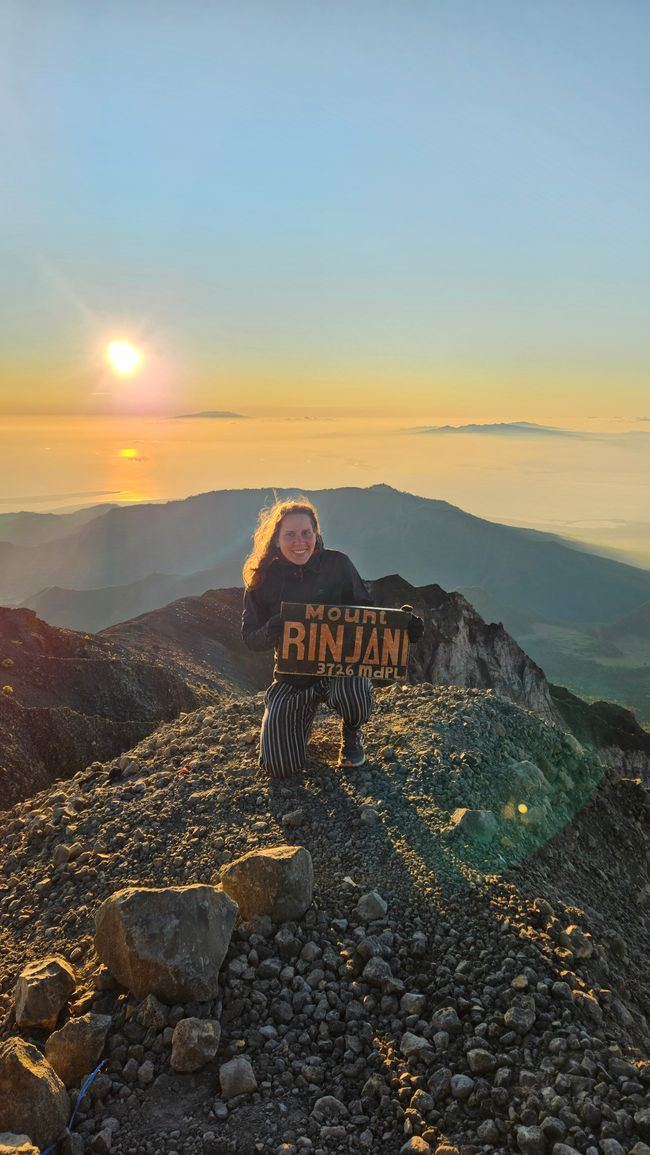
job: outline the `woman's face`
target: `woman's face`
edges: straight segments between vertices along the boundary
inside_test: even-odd
[[[291,513],[284,517],[279,528],[277,542],[281,555],[289,562],[300,565],[305,564],[313,554],[316,544],[316,535],[310,515],[302,513]]]

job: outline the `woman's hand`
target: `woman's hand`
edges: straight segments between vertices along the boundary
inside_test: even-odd
[[[412,608],[409,604],[401,607],[402,611],[407,612],[411,614],[407,627],[408,638],[411,643],[416,643],[421,639],[424,633],[424,623],[422,618],[412,612]]]

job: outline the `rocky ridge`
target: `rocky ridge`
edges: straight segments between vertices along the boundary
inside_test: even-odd
[[[49,626],[28,609],[0,609],[0,660],[7,689],[0,694],[0,776],[5,806],[98,759],[113,758],[180,711],[265,687],[271,679],[273,652],[251,653],[241,640],[242,589],[210,590],[200,597],[181,598],[169,605],[93,635]],[[542,670],[532,662],[500,625],[487,625],[463,597],[434,585],[416,588],[396,575],[369,583],[378,604],[397,606],[409,601],[425,618],[425,637],[411,655],[409,681],[430,681],[496,689],[550,720],[560,721]]]
[[[424,685],[378,689],[376,711],[366,729],[369,764],[356,772],[333,771],[339,724],[329,713],[318,719],[303,783],[267,783],[256,768],[261,695],[200,709],[158,729],[116,761],[95,764],[7,813],[0,859],[3,1038],[17,1035],[45,1050],[49,1033],[17,1026],[13,991],[22,968],[40,957],[62,956],[76,971],[76,989],[59,1019],[59,1028],[86,1015],[109,1017],[105,1067],[91,1085],[63,1151],[111,1151],[126,1155],[380,1152],[511,1152],[533,1155],[647,1155],[650,1019],[647,983],[650,801],[641,783],[610,773],[571,736],[493,691]],[[302,916],[278,924],[262,914],[235,926],[221,971],[218,996],[171,1007],[119,988],[94,952],[94,919],[103,901],[123,887],[214,885],[243,854],[288,843],[304,846],[314,864],[313,902]],[[183,1028],[206,1061],[186,1074],[173,1067],[172,1040],[179,1022],[199,1021]]]

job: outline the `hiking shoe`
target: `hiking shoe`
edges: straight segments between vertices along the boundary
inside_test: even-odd
[[[360,729],[352,729],[343,723],[342,730],[341,745],[338,764],[341,767],[358,767],[364,764],[366,759],[363,742],[363,737]]]

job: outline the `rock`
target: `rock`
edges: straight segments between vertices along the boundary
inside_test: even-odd
[[[46,1058],[67,1088],[80,1087],[85,1077],[94,1069],[103,1051],[107,1034],[111,1024],[111,1016],[90,1013],[75,1019],[70,1019],[60,1030],[55,1032],[48,1038],[45,1049]]]
[[[110,1129],[102,1128],[93,1138],[91,1146],[92,1151],[98,1152],[98,1155],[110,1155],[112,1148],[113,1135]]]
[[[155,1070],[153,1062],[150,1060],[146,1060],[138,1067],[137,1074],[137,1081],[143,1086],[148,1086],[153,1082],[155,1075]]]
[[[55,1026],[59,1013],[75,989],[76,981],[73,969],[65,959],[59,956],[53,956],[27,964],[19,976],[15,991],[15,1017],[19,1027],[39,1027],[51,1031]]]
[[[460,833],[464,837],[482,843],[490,843],[498,833],[498,824],[495,814],[490,810],[474,810],[467,808],[457,808],[453,813],[450,820],[452,829]]]
[[[237,914],[237,906],[225,893],[210,885],[195,884],[186,886],[162,888],[129,888],[116,892],[103,903],[96,916],[95,946],[99,956],[117,980],[142,1000],[150,993],[171,1004],[212,999],[217,996],[219,970],[227,951]]]
[[[373,957],[368,960],[365,966],[361,976],[364,981],[373,986],[378,987],[386,994],[397,993],[403,990],[403,983],[394,976],[388,962],[381,958]]]
[[[570,948],[573,952],[575,957],[579,959],[587,959],[592,957],[594,950],[592,939],[585,934],[579,926],[572,925],[566,928],[566,934],[570,942]]]
[[[220,1040],[221,1028],[219,1021],[189,1017],[181,1020],[175,1026],[172,1039],[171,1066],[176,1072],[191,1072],[199,1069],[216,1056]]]
[[[311,855],[304,847],[284,845],[251,851],[222,869],[220,880],[223,889],[238,905],[243,919],[247,920],[257,915],[267,915],[278,923],[302,917],[311,904],[313,891],[313,869]]]
[[[30,1138],[25,1135],[19,1135],[8,1132],[4,1132],[0,1134],[0,1155],[39,1155],[38,1148],[33,1146]]]
[[[634,1121],[637,1127],[639,1134],[643,1140],[650,1140],[650,1108],[642,1108],[635,1112]]]
[[[463,1074],[454,1074],[450,1081],[450,1088],[452,1096],[456,1099],[462,1100],[468,1098],[474,1087],[474,1080]]]
[[[547,1148],[547,1142],[544,1134],[540,1127],[536,1126],[521,1126],[517,1128],[516,1139],[518,1148],[522,1155],[545,1155]]]
[[[433,1053],[431,1043],[425,1038],[418,1036],[411,1032],[407,1031],[402,1036],[400,1044],[401,1051],[405,1058],[416,1057],[431,1057]]]
[[[603,1155],[625,1155],[625,1148],[615,1138],[608,1138],[600,1139],[600,1149]]]
[[[508,773],[512,780],[515,787],[520,787],[522,797],[514,800],[520,801],[531,793],[543,792],[548,790],[548,781],[546,776],[540,768],[529,759],[511,764],[508,768]]]
[[[454,1007],[450,1006],[444,1006],[433,1013],[431,1023],[432,1029],[437,1032],[445,1032],[450,1035],[459,1034],[462,1030],[462,1024]]]
[[[536,1011],[535,1002],[533,996],[517,995],[513,1004],[504,1014],[504,1023],[509,1027],[521,1034],[525,1034],[531,1029],[535,1022],[536,1018]]]
[[[162,1003],[153,994],[149,994],[142,1002],[136,1011],[135,1018],[138,1023],[147,1029],[152,1028],[157,1032],[162,1031],[167,1024],[168,1018],[169,1008]]]
[[[481,1142],[493,1146],[497,1143],[500,1137],[499,1129],[494,1119],[486,1119],[477,1127],[477,1136]]]
[[[14,1036],[0,1045],[0,1129],[18,1134],[25,1132],[38,1147],[42,1148],[57,1140],[66,1125],[70,1110],[70,1102],[65,1086],[37,1048]]]
[[[467,1052],[468,1064],[472,1073],[482,1074],[489,1073],[495,1070],[497,1066],[497,1061],[493,1055],[489,1051],[479,1048],[475,1048]]]
[[[356,913],[361,920],[365,922],[373,921],[384,917],[388,909],[388,905],[380,894],[375,889],[360,898],[355,909]]]
[[[554,1144],[552,1151],[552,1155],[581,1155],[581,1153],[574,1147],[564,1143],[559,1142]]]
[[[243,1056],[239,1056],[221,1065],[219,1071],[219,1075],[221,1090],[224,1099],[229,1100],[243,1094],[249,1094],[257,1090],[257,1083],[253,1069],[249,1060]]]
[[[288,829],[297,829],[305,824],[305,812],[301,807],[284,814],[281,820],[282,825]]]
[[[318,1122],[336,1120],[342,1117],[347,1117],[349,1113],[345,1104],[333,1095],[326,1095],[317,1099],[311,1113],[313,1118]]]
[[[415,992],[407,992],[400,998],[400,1009],[402,1013],[406,1015],[415,1014],[420,1015],[424,1009],[426,1002],[426,996]]]
[[[366,805],[362,805],[360,808],[360,820],[364,825],[371,826],[377,826],[381,821],[381,817],[377,810],[370,806]]]
[[[422,1137],[414,1134],[400,1149],[400,1155],[430,1155],[432,1148]]]

